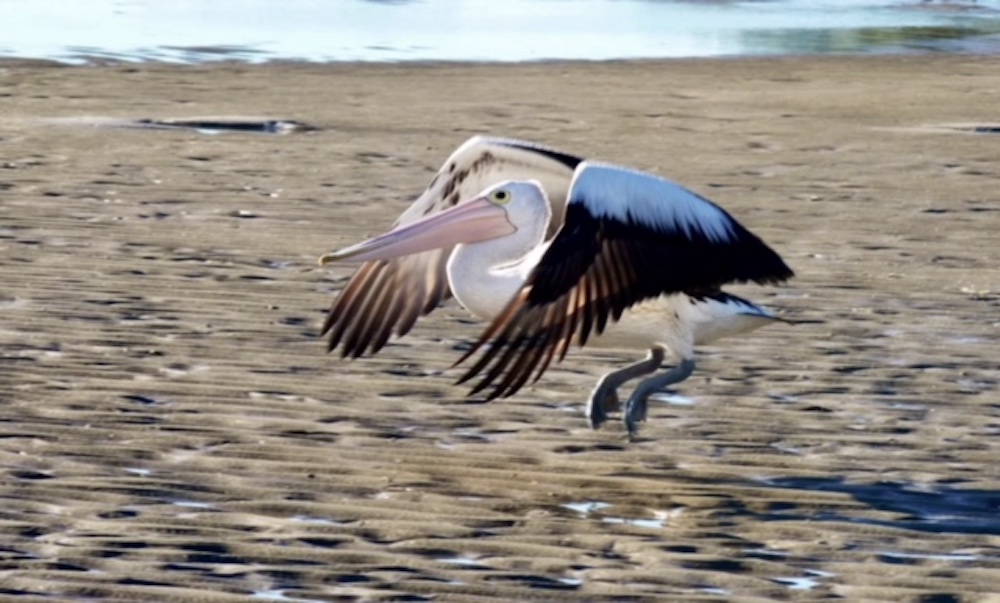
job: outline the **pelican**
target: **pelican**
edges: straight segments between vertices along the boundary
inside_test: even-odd
[[[649,351],[645,359],[602,376],[589,397],[586,414],[592,427],[599,427],[612,411],[622,410],[622,421],[631,436],[646,417],[649,396],[693,374],[695,346],[752,330],[782,319],[756,304],[721,290],[722,285],[741,282],[780,283],[794,274],[773,250],[716,204],[666,179],[623,167],[591,161],[526,141],[476,136],[451,154],[429,186],[387,233],[321,257],[320,265],[346,260],[363,261],[332,306],[321,333],[329,335],[329,351],[339,347],[343,358],[378,352],[392,335],[405,335],[420,315],[429,313],[450,294],[489,326],[456,365],[483,351],[458,382],[480,377],[471,394],[488,389],[487,399],[511,396],[530,380],[538,380],[554,359],[563,360],[572,342],[610,347],[642,347]],[[644,376],[621,408],[617,390],[627,381]],[[677,364],[658,373],[668,354]]]

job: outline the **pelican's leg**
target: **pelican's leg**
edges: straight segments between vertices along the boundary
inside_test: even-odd
[[[651,348],[645,360],[604,375],[598,382],[589,399],[586,414],[592,428],[598,428],[607,418],[607,412],[617,410],[620,405],[617,394],[617,388],[629,380],[654,371],[660,366],[664,358],[664,351],[660,348]]]
[[[672,384],[679,383],[691,375],[695,367],[695,361],[691,359],[683,359],[678,365],[667,371],[648,378],[640,382],[626,403],[622,419],[630,435],[634,435],[637,430],[637,423],[646,419],[648,398],[653,394]]]

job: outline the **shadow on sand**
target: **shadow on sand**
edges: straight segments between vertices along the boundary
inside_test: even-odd
[[[870,484],[845,483],[844,478],[805,478],[795,477],[764,480],[763,484],[775,488],[848,494],[858,501],[876,510],[905,514],[900,519],[889,520],[847,516],[837,513],[810,515],[799,515],[792,509],[760,516],[761,521],[776,521],[799,520],[844,522],[900,528],[926,532],[1000,535],[1000,491],[965,489],[941,485],[921,487],[908,483],[882,482]]]

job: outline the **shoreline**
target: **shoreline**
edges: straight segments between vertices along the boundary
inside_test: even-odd
[[[157,67],[176,67],[205,68],[229,66],[245,66],[249,67],[302,66],[330,67],[335,66],[409,66],[424,67],[437,66],[478,67],[506,66],[517,67],[557,65],[595,65],[625,63],[680,63],[703,62],[778,61],[784,60],[803,61],[817,61],[909,59],[995,59],[1000,57],[1000,36],[985,36],[991,39],[996,38],[997,52],[977,50],[963,51],[904,50],[832,53],[795,53],[662,57],[628,57],[591,59],[569,58],[545,58],[526,60],[506,60],[417,59],[409,60],[312,60],[289,58],[277,58],[260,61],[237,59],[226,59],[195,61],[178,61],[138,59],[134,60],[95,56],[92,61],[74,62],[40,57],[20,56],[0,56],[0,67],[59,67],[74,68]]]

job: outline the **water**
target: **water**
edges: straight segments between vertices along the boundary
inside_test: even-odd
[[[74,63],[105,60],[195,62],[230,60],[261,62],[276,60],[341,61],[471,60],[476,61],[528,61],[550,59],[609,59],[891,52],[994,52],[1000,49],[1000,0],[959,1],[767,0],[745,1],[707,0],[506,0],[502,3],[471,0],[170,0],[0,0],[0,56],[42,58]]]

